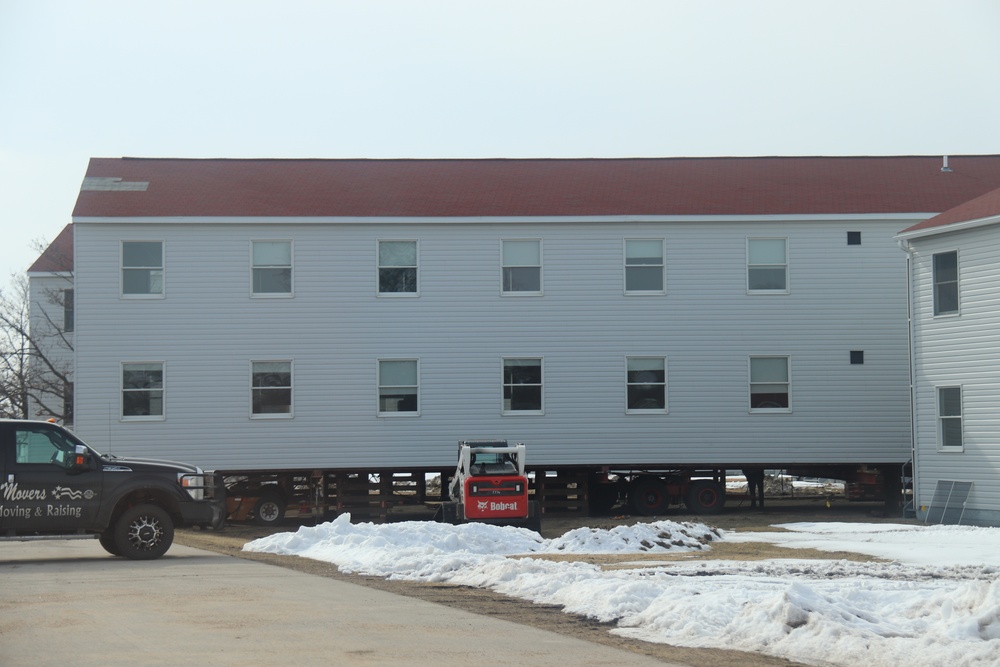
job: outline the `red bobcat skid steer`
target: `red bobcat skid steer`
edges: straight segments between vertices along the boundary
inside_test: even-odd
[[[459,460],[450,488],[451,500],[442,504],[439,516],[442,521],[454,524],[469,522],[479,522],[521,526],[540,532],[541,518],[538,502],[528,499],[528,480],[525,474],[525,446],[521,444],[509,445],[505,440],[495,441],[460,441],[458,450]]]

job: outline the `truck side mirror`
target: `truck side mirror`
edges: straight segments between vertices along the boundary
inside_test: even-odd
[[[72,455],[69,468],[74,471],[83,471],[89,469],[91,460],[90,452],[88,448],[82,445],[77,445]]]

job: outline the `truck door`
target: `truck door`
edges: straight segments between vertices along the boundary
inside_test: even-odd
[[[19,533],[74,532],[93,528],[100,508],[101,470],[95,465],[83,470],[72,467],[76,446],[80,443],[54,425],[35,423],[9,424],[6,435],[6,463],[0,491],[0,501],[3,505],[4,527]]]

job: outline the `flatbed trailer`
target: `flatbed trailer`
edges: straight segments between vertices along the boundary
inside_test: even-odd
[[[543,516],[599,516],[614,512],[645,516],[660,516],[680,506],[696,516],[722,513],[729,495],[725,484],[728,473],[754,467],[796,476],[834,479],[845,482],[845,496],[848,501],[884,501],[890,512],[901,507],[906,484],[904,463],[857,464],[733,463],[721,465],[614,465],[526,466],[531,498],[538,503]],[[455,469],[434,467],[381,468],[363,469],[308,469],[273,471],[247,470],[220,470],[226,481],[229,519],[271,525],[286,519],[324,520],[346,512],[359,520],[379,522],[388,520],[396,510],[421,506],[432,508],[450,500],[449,486]]]

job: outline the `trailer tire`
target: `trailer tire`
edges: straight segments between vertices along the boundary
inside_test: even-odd
[[[662,514],[669,508],[669,494],[665,483],[659,477],[638,477],[629,487],[629,500],[632,508],[635,513],[642,516],[653,516]]]
[[[158,505],[142,504],[127,509],[118,519],[114,528],[115,544],[121,555],[131,560],[153,560],[163,555],[172,544],[174,533],[173,521],[168,513]]]
[[[284,517],[285,511],[285,503],[280,494],[268,492],[261,496],[257,501],[254,507],[254,520],[256,524],[266,526],[274,526],[281,522]]]
[[[592,480],[588,483],[589,512],[593,516],[607,514],[619,502],[619,488],[616,483],[600,482]]]
[[[686,506],[691,513],[702,515],[716,515],[722,513],[725,502],[725,491],[722,485],[712,480],[702,479],[692,481],[685,501]]]

